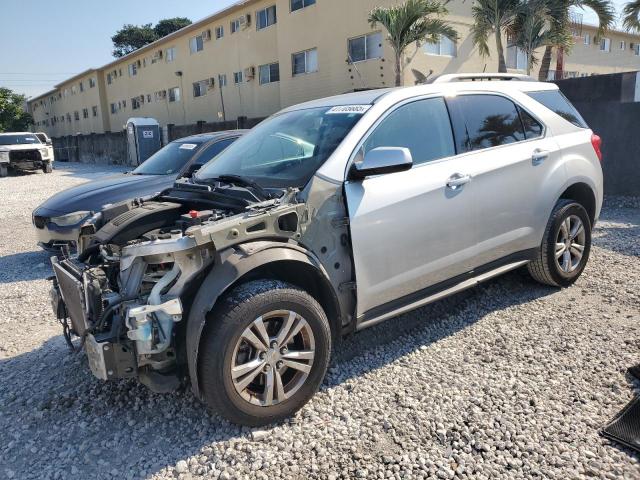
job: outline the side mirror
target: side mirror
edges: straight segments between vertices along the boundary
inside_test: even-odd
[[[398,172],[405,171],[411,169],[413,163],[411,153],[409,149],[404,147],[378,147],[367,152],[364,158],[361,162],[353,163],[349,175],[350,179],[363,179],[368,176]]]
[[[46,145],[48,146],[52,146],[52,140],[48,139],[47,141],[46,139]]]

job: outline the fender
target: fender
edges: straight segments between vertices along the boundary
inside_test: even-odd
[[[256,268],[278,261],[287,261],[300,262],[311,266],[318,270],[327,283],[331,285],[328,274],[313,254],[307,250],[295,244],[270,241],[257,241],[242,244],[220,252],[214,266],[200,286],[191,307],[186,328],[186,349],[189,375],[191,380],[192,389],[196,397],[200,398],[198,374],[198,353],[201,336],[207,320],[206,316],[214,306],[218,299],[239,279]],[[331,288],[335,304],[339,306],[337,293]]]

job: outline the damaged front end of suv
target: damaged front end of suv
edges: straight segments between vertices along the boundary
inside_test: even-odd
[[[262,138],[277,140],[281,157],[256,164],[261,173],[252,177],[218,172],[225,166],[223,157],[213,161],[217,168],[204,167],[194,178],[182,180],[152,199],[127,201],[107,207],[80,236],[81,254],[51,259],[55,275],[51,293],[53,306],[70,347],[78,350],[84,347],[92,374],[103,380],[135,378],[156,392],[172,391],[189,380],[196,395],[210,404],[201,391],[202,366],[198,356],[208,324],[216,322],[216,302],[235,287],[253,281],[279,281],[308,292],[326,313],[334,337],[350,326],[355,303],[348,223],[342,186],[314,174],[360,116],[327,117],[333,128],[313,144],[267,129]],[[263,344],[239,347],[247,359],[263,359],[268,355],[279,360],[277,375],[284,383],[277,399],[267,397],[268,374],[254,380],[243,394],[252,403],[266,406],[281,404],[300,387],[303,369],[312,363],[308,358],[301,363],[289,362],[284,352],[310,340],[299,326],[276,353],[268,346],[279,336],[270,330],[284,327],[285,319],[267,325]],[[255,144],[239,141],[221,155],[248,158]],[[252,180],[264,178],[272,170],[279,176],[273,183]],[[309,119],[315,123],[324,119],[325,108]]]

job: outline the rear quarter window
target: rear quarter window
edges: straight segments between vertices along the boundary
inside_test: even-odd
[[[574,125],[581,128],[589,128],[585,121],[580,114],[564,95],[558,90],[547,90],[549,91],[528,92],[529,96]]]

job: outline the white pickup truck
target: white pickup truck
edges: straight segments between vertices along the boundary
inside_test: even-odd
[[[53,148],[50,140],[45,133],[16,132],[10,133],[0,133],[0,177],[7,177],[9,168],[31,171],[41,169],[45,173],[51,173],[54,156]]]

